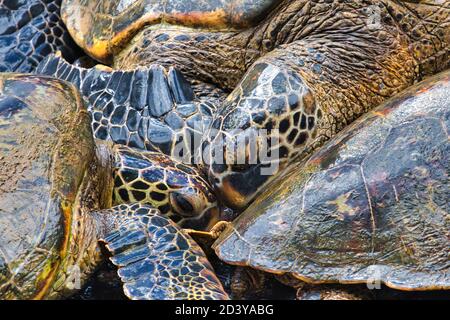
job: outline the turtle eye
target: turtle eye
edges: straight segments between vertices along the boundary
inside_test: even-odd
[[[200,212],[198,212],[199,206],[196,202],[195,200],[195,196],[191,195],[188,195],[177,192],[172,192],[170,195],[170,202],[174,211],[183,216],[191,217]]]
[[[175,212],[182,216],[188,217],[192,217],[201,214],[205,210],[206,206],[205,198],[201,195],[191,188],[184,188],[170,193],[169,197],[171,206]]]

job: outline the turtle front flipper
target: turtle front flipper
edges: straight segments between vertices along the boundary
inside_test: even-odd
[[[60,50],[65,58],[71,62],[78,58],[82,53],[81,49],[76,45],[70,36],[60,16],[60,12],[61,0],[52,0],[48,1],[36,0],[29,0],[25,1],[0,1],[0,72],[21,72],[25,73],[32,72],[43,59],[49,54]]]
[[[130,70],[114,70],[108,67],[101,65],[89,69],[76,66],[68,63],[59,54],[50,56],[39,64],[36,73],[52,76],[72,83],[79,88],[88,105],[89,110],[92,114],[92,126],[95,137],[101,140],[110,140],[117,144],[124,145],[142,150],[157,151],[188,163],[192,163],[193,155],[204,132],[211,121],[215,108],[213,104],[196,98],[190,83],[183,76],[180,72],[173,68],[167,70],[159,65],[153,65]]]
[[[100,241],[105,243],[106,247],[111,254],[111,260],[119,269],[118,273],[124,285],[124,292],[130,299],[141,300],[202,300],[206,299],[227,300],[228,296],[221,285],[204,253],[191,237],[169,219],[161,215],[158,210],[145,205],[134,204],[132,205],[121,205],[108,210],[99,211],[92,213],[98,224],[98,230]]]

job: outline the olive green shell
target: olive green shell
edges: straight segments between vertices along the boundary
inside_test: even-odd
[[[83,48],[90,55],[100,61],[106,62],[114,51],[129,40],[132,36],[146,25],[153,25],[163,23],[193,27],[219,30],[240,29],[251,26],[260,20],[276,5],[283,0],[170,0],[166,1],[156,0],[121,0],[117,1],[105,0],[65,0],[62,5],[61,11],[62,17],[70,33],[79,46]]]
[[[296,166],[270,187],[246,210],[222,236],[214,246],[219,257],[229,263],[248,266],[276,273],[289,273],[300,279],[315,283],[333,282],[350,283],[368,283],[374,286],[384,283],[391,287],[404,290],[450,289],[450,241],[448,236],[450,228],[449,200],[450,196],[450,70],[412,87],[363,117],[344,131],[304,163]]]
[[[72,224],[79,188],[88,167],[94,156],[94,143],[90,128],[90,119],[88,113],[81,109],[81,100],[75,89],[71,84],[44,77],[14,74],[0,74],[0,299],[19,299],[44,298],[51,289],[55,290],[55,282],[60,275],[65,260],[69,253]]]

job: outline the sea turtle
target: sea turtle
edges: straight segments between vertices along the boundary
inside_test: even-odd
[[[61,13],[66,24],[71,30],[71,34],[75,41],[83,47],[86,52],[100,61],[107,62],[137,33],[141,31],[145,26],[165,23],[192,27],[219,30],[242,29],[252,26],[262,19],[276,5],[282,1],[278,0],[218,0],[190,1],[171,0],[167,1],[153,0],[149,1],[135,0],[105,1],[67,0],[62,3]]]
[[[132,70],[113,70],[107,67],[99,65],[89,69],[67,63],[58,53],[57,55],[45,58],[38,67],[35,73],[54,76],[64,80],[69,80],[77,86],[87,102],[88,108],[92,115],[92,128],[96,138],[102,140],[110,140],[116,144],[126,145],[135,148],[156,151],[189,164],[193,161],[195,151],[204,132],[209,125],[216,110],[214,103],[198,98],[195,94],[190,84],[180,72],[173,68],[165,68],[156,64],[149,67],[142,67]]]
[[[109,120],[110,111],[120,107],[144,114],[152,101],[132,101],[125,87],[133,80],[134,70],[153,64],[177,69],[193,84],[196,94],[201,93],[200,101],[208,101],[213,90],[213,120],[199,120],[201,141],[193,148],[196,164],[207,176],[216,193],[226,205],[241,211],[291,162],[300,161],[358,117],[390,97],[425,77],[449,67],[449,1],[375,1],[369,0],[333,1],[279,0],[187,1],[183,0],[153,1],[65,0],[62,4],[62,17],[75,41],[92,57],[110,66],[122,85],[125,95],[116,95],[114,76],[104,79],[98,78],[95,89],[82,78],[95,72],[76,71],[62,61],[44,64],[38,71],[77,83],[87,83],[82,90],[106,126],[111,127]],[[162,123],[175,106],[161,102],[160,114],[156,116]],[[172,143],[174,137],[165,130],[164,139]],[[127,140],[129,132],[123,128],[120,140]],[[111,100],[114,95],[124,99],[119,104]],[[245,146],[238,152],[234,151],[242,140]],[[100,100],[98,87],[106,92]],[[141,79],[136,82],[143,86],[145,81]],[[142,136],[139,144],[145,144]]]
[[[284,175],[273,181],[265,192],[259,197],[232,223],[222,221],[208,233],[182,229],[177,226],[175,232],[202,242],[215,240],[212,246],[218,257],[226,263],[248,267],[278,275],[283,282],[302,289],[304,282],[312,284],[365,284],[378,288],[382,283],[392,288],[407,291],[450,290],[449,240],[448,235],[449,226],[450,168],[450,71],[446,71],[411,87],[365,115],[345,129],[304,162],[291,166]],[[339,288],[320,290],[318,285],[317,298],[355,298]],[[298,292],[300,298],[315,298],[304,292]]]
[[[66,272],[71,265],[90,266],[98,255],[98,238],[107,243],[106,248],[113,254],[112,261],[120,267],[119,274],[125,283],[125,291],[131,298],[227,298],[203,252],[193,239],[218,238],[212,247],[224,262],[253,268],[313,283],[382,283],[400,290],[430,290],[450,288],[448,257],[448,230],[449,164],[450,74],[449,70],[414,86],[364,116],[346,129],[305,162],[295,165],[286,176],[280,178],[239,217],[232,223],[220,222],[208,233],[181,228],[157,210],[142,204],[122,205],[109,210],[97,211],[109,197],[108,185],[112,187],[107,157],[101,156],[108,150],[99,142],[97,156],[89,128],[87,113],[73,107],[74,88],[48,78],[2,75],[2,89],[8,96],[2,99],[2,148],[8,152],[2,157],[3,178],[1,200],[3,234],[8,236],[2,249],[2,264],[1,293],[10,298],[24,292],[36,298],[57,296],[67,284]],[[57,108],[38,107],[51,96]],[[19,197],[28,200],[18,207],[14,205]],[[34,168],[30,166],[27,155],[33,157]],[[13,215],[11,208],[16,208],[22,215]],[[47,222],[34,228],[42,218]],[[21,221],[33,215],[28,224]],[[11,260],[11,252],[20,253]],[[29,227],[27,235],[20,232]]]
[[[219,258],[228,263],[245,266],[281,275],[285,274],[310,283],[367,283],[374,286],[383,283],[392,288],[403,290],[450,290],[449,237],[450,155],[450,70],[413,86],[362,117],[339,134],[305,162],[293,166],[286,175],[279,178],[238,217],[221,235],[213,247]]]
[[[201,179],[193,171],[159,153],[138,152],[123,146],[112,146],[94,142],[90,124],[90,117],[76,88],[69,83],[47,77],[2,73],[0,78],[0,299],[50,299],[64,296],[76,289],[93,269],[102,257],[99,241],[104,243],[112,256],[113,263],[119,266],[125,294],[133,299],[224,299],[228,297],[199,246],[182,234],[176,234],[176,224],[155,207],[169,206],[171,214],[198,224],[207,218],[214,224],[214,216],[202,214],[214,209],[214,198]],[[113,201],[113,193],[120,195],[125,190],[135,197],[124,204],[121,199]]]
[[[60,12],[61,0],[29,0],[25,1],[11,0],[0,0],[0,72],[22,72],[24,73],[33,71],[41,60],[48,55],[59,50],[68,61],[72,62],[77,59],[82,55],[82,50],[76,45],[67,31],[60,16]]]
[[[249,43],[248,46],[239,47],[246,54],[249,52],[253,52],[250,56],[248,67],[246,66],[240,70],[242,76],[245,72],[245,70],[249,69],[247,74],[238,88],[234,93],[232,93],[228,100],[231,101],[242,93],[242,95],[252,94],[251,98],[241,99],[246,106],[241,106],[234,103],[226,102],[222,110],[226,109],[230,112],[224,117],[218,113],[216,116],[220,121],[215,121],[216,123],[222,121],[221,117],[229,120],[224,120],[227,124],[220,129],[226,133],[233,133],[233,126],[236,126],[244,128],[248,127],[249,123],[247,118],[241,118],[242,114],[239,110],[245,110],[246,107],[251,108],[248,110],[254,110],[250,102],[257,102],[259,98],[268,102],[275,100],[277,92],[282,86],[278,87],[280,77],[282,81],[284,77],[279,74],[285,73],[285,80],[280,82],[288,86],[292,91],[289,97],[294,97],[294,92],[301,95],[301,103],[299,102],[297,106],[303,113],[308,114],[309,110],[314,106],[316,113],[318,114],[322,113],[322,109],[333,114],[328,116],[329,119],[323,125],[330,125],[329,129],[332,135],[358,115],[372,106],[377,102],[384,100],[386,96],[390,95],[423,76],[424,74],[436,72],[439,68],[446,68],[448,61],[448,40],[447,29],[442,29],[439,23],[446,20],[448,16],[448,8],[441,3],[440,6],[427,6],[422,3],[414,11],[414,15],[410,16],[410,7],[418,4],[400,4],[389,1],[383,2],[381,4],[387,6],[378,10],[379,7],[373,6],[369,8],[364,4],[372,3],[369,1],[365,2],[353,1],[357,4],[352,7],[352,12],[349,4],[342,4],[335,2],[331,3],[327,2],[328,7],[321,7],[322,3],[318,1],[311,4],[307,4],[303,1],[296,1],[296,7],[293,7],[288,8],[291,4],[284,2],[280,4],[280,10],[273,11],[273,13],[266,19],[255,27],[250,28],[243,31],[237,30],[239,31],[214,32],[202,30],[200,33],[198,29],[187,29],[168,27],[167,30],[165,25],[158,26],[160,28],[151,27],[145,28],[143,32],[134,38],[130,45],[132,47],[141,45],[139,41],[141,41],[145,48],[140,52],[137,50],[127,51],[127,48],[121,53],[117,54],[118,59],[114,62],[113,67],[118,67],[117,61],[122,61],[123,64],[129,63],[131,69],[136,62],[136,66],[146,63],[145,59],[152,62],[159,62],[164,65],[173,65],[184,70],[190,79],[202,80],[209,77],[208,73],[210,69],[209,68],[217,68],[217,70],[212,70],[224,78],[217,78],[215,82],[211,77],[210,82],[221,85],[225,89],[232,88],[225,83],[226,77],[223,76],[227,73],[223,70],[227,69],[230,81],[233,82],[233,68],[228,68],[227,65],[216,61],[217,56],[215,56],[210,60],[218,64],[214,66],[208,65],[205,72],[198,68],[192,68],[192,63],[196,63],[195,59],[188,60],[186,55],[183,56],[182,52],[180,50],[182,46],[186,50],[186,44],[182,45],[186,38],[186,33],[189,35],[195,34],[195,44],[201,43],[206,39],[220,41],[218,42],[211,41],[207,43],[213,47],[211,48],[206,48],[209,50],[204,50],[203,53],[208,52],[215,53],[214,50],[221,50],[220,46],[214,46],[218,43],[222,43],[223,37],[227,39],[239,39],[239,37],[243,37],[251,30],[254,36]],[[97,93],[96,103],[97,101],[101,107],[105,100],[107,103],[103,104],[104,110],[102,108],[102,112],[105,112],[107,106],[109,105],[111,112],[115,111],[120,107],[123,107],[119,113],[121,121],[118,123],[111,123],[113,120],[110,113],[107,119],[103,119],[107,126],[114,125],[120,129],[121,128],[128,127],[128,121],[125,127],[124,125],[124,121],[122,121],[124,114],[129,114],[134,107],[131,101],[133,97],[132,95],[122,95],[118,94],[118,88],[122,88],[126,94],[130,92],[125,89],[131,90],[132,85],[126,85],[126,81],[124,80],[126,87],[120,86],[121,81],[113,81],[114,77],[121,77],[129,71],[122,71],[102,70],[102,68],[97,68],[93,71],[84,70],[70,66],[70,68],[63,62],[57,60],[57,68],[53,70],[60,73],[60,77],[66,77],[70,80],[77,80],[79,85],[86,84],[88,89],[92,89],[94,85],[98,85],[100,87]],[[405,35],[412,31],[408,29],[408,26],[404,26],[402,31],[399,30],[396,24],[389,20],[387,21],[379,21],[377,29],[372,35],[371,31],[368,35],[364,35],[364,37],[358,38],[360,32],[357,27],[361,24],[362,17],[369,17],[366,11],[370,11],[381,14],[386,13],[384,10],[391,12],[403,12],[403,14],[399,14],[395,16],[395,19],[405,20],[417,18],[418,15],[419,19],[427,10],[434,10],[435,15],[433,16],[437,21],[430,20],[426,20],[425,24],[430,24],[434,26],[433,31],[423,36],[423,42],[412,50],[413,44],[409,38]],[[285,19],[292,18],[287,16],[292,15],[299,14],[301,18],[302,14],[306,14],[303,17],[307,17],[313,13],[316,13],[320,9],[326,9],[325,12],[334,8],[334,13],[338,12],[342,12],[342,16],[349,17],[349,20],[344,19],[339,21],[339,23],[328,15],[325,15],[324,20],[317,21],[318,31],[316,30],[311,35],[305,27],[300,25],[298,30],[299,34],[295,35],[293,34],[291,39],[284,38],[285,39],[275,39],[274,38],[276,31],[282,37],[287,35],[281,30],[274,31],[271,27],[279,27],[285,24],[290,26],[294,26]],[[225,191],[232,199],[227,202],[237,207],[241,207],[252,200],[257,192],[252,192],[252,185],[262,186],[268,183],[269,179],[256,179],[253,181],[249,181],[252,179],[247,179],[246,183],[241,183],[244,187],[236,193],[233,186],[228,184],[226,188],[219,186],[218,191]],[[396,78],[395,81],[390,81],[395,73],[392,66],[396,66],[397,60],[398,57],[393,54],[394,50],[392,49],[397,45],[401,47],[405,45],[406,50],[399,50],[400,55],[403,53],[405,58],[409,57],[412,62],[411,64],[418,67],[413,76],[407,73]],[[364,91],[365,86],[356,87],[361,84],[355,80],[360,78],[352,78],[351,75],[361,75],[362,66],[369,69],[372,76],[382,82],[382,85],[378,84],[375,88],[370,87],[371,90]],[[351,39],[359,39],[358,46],[350,44],[344,39],[342,39],[342,48],[349,49],[348,52],[339,50],[339,43],[336,43],[336,35],[333,31],[328,35],[330,25],[327,22],[327,18],[331,26],[342,27],[345,32]],[[255,53],[251,50],[252,47],[258,39],[265,45],[269,45],[266,49],[262,48],[262,53],[273,51],[259,60],[254,65],[250,67],[251,63],[257,59],[251,55]],[[143,104],[143,113],[149,113],[151,108],[156,106],[151,105],[150,102],[154,102],[156,101],[147,99],[149,96],[149,91],[143,90],[144,91],[143,95],[138,95],[139,99],[143,97],[148,100]],[[367,53],[367,56],[362,56],[357,48],[368,49],[368,45],[366,42],[368,39],[375,40],[375,38],[379,40],[376,44],[375,48],[371,48]],[[106,82],[103,76],[96,77],[87,81],[86,80],[85,76],[95,71],[99,71],[100,74],[104,76],[104,71],[110,73],[110,77]],[[334,95],[343,99],[338,101],[334,101],[333,95],[325,95],[324,93],[326,88],[330,89],[330,92],[335,93],[340,93],[336,88],[336,83],[343,86],[339,88],[342,89],[342,94],[338,94]],[[430,48],[426,45],[430,40],[435,38],[443,40],[437,44],[439,45],[433,47],[433,48],[429,53],[426,49]],[[270,108],[271,104],[267,104],[269,115],[268,122],[272,121],[274,116],[278,116],[280,114]],[[347,110],[354,107],[350,113],[345,115],[345,117],[338,112],[335,115],[333,110],[337,110],[339,107],[343,110]],[[329,61],[335,64],[331,64],[335,70],[330,70],[336,73],[332,75],[328,72],[322,73],[321,68],[330,67]],[[295,119],[298,118],[297,123],[303,123],[303,116],[301,116],[301,112],[296,112],[293,116],[293,122],[295,125]],[[155,30],[164,31],[161,38],[154,41],[152,40],[151,35],[158,31]],[[307,127],[308,128],[312,122],[312,130],[316,124],[315,120],[310,120],[314,116],[305,116]],[[350,62],[345,59],[351,56],[358,56],[358,61],[361,65],[355,63],[354,61]],[[157,43],[161,43],[160,51],[156,50],[152,51],[148,48],[149,43],[155,45],[152,49],[157,49]],[[331,82],[331,76],[339,76],[343,76],[343,82],[339,83],[340,79],[333,79]],[[362,96],[354,96],[356,88],[361,89]],[[398,66],[403,67],[410,70],[407,58],[404,64]],[[239,169],[239,175],[243,172],[248,172],[247,167],[241,167]],[[410,38],[421,42],[415,38],[420,38],[420,31],[415,30],[415,34],[418,37]],[[342,54],[344,59],[341,61],[336,58],[337,53]],[[131,70],[127,77],[131,77],[136,74],[136,70]],[[268,93],[270,97],[261,97],[257,95],[265,92]],[[336,44],[336,51],[331,50],[332,46],[326,41],[331,41],[331,44]],[[305,60],[298,60],[297,54],[304,55]],[[142,80],[132,84],[139,83],[145,87],[148,82],[144,82]],[[374,66],[375,61],[379,58],[381,62],[381,66],[378,65]],[[155,79],[148,75],[143,78],[146,81]],[[294,48],[288,48],[291,46],[295,46],[299,47],[298,52],[291,50]],[[40,70],[44,70],[49,64],[50,58]],[[171,228],[171,232],[186,234],[186,231],[175,231]],[[119,100],[125,98],[128,100],[120,102],[118,106],[116,99]],[[312,149],[321,144],[320,140],[313,148],[304,154],[309,153]],[[271,86],[269,91],[265,90],[268,84],[269,81]],[[202,51],[197,49],[194,45],[193,48],[201,55]],[[330,103],[336,104],[336,109],[330,107]],[[274,40],[274,46],[270,47],[270,41]],[[316,100],[321,107],[317,109],[315,101]],[[186,51],[188,56],[193,54],[192,51]],[[290,64],[293,60],[295,63],[295,59],[297,59],[298,64]],[[281,131],[283,127],[280,120],[279,127]],[[394,41],[387,46],[388,41],[394,39]],[[283,43],[287,44],[290,40],[294,41],[288,45],[283,45]],[[133,61],[133,54],[139,57]],[[169,110],[162,112],[165,117]],[[124,55],[120,58],[121,55],[127,53],[132,54],[128,56]],[[255,166],[249,166],[252,168],[250,172],[254,171]],[[393,34],[399,37],[389,38]],[[228,49],[224,51],[226,57],[228,53]],[[328,134],[321,138],[328,139]],[[262,55],[261,53],[256,53],[256,57]],[[336,122],[331,121],[330,118],[335,118]],[[183,64],[186,62],[191,64],[191,66]],[[276,128],[278,125],[275,120],[274,125]],[[386,30],[387,30],[393,33],[386,34]],[[264,39],[266,35],[271,39]],[[385,88],[386,84],[389,84],[388,89]],[[287,53],[287,58],[282,56]],[[155,108],[161,107],[162,104],[160,104]],[[172,103],[169,105],[173,106],[177,104]],[[246,194],[246,190],[250,190],[250,192]],[[240,65],[237,60],[236,66]],[[273,128],[273,126],[269,126],[268,129]],[[213,177],[212,181],[217,182]],[[266,23],[270,20],[270,25]],[[435,63],[436,59],[440,63]],[[230,38],[230,32],[233,37]],[[81,77],[76,78],[78,74]],[[351,28],[351,26],[355,27],[356,29]],[[271,30],[274,32],[267,33]],[[281,91],[279,94],[284,95]],[[298,11],[292,10],[296,8]],[[333,25],[333,23],[337,23],[337,25]],[[315,64],[311,64],[313,60]],[[317,73],[317,77],[313,75]],[[311,91],[307,88],[311,87]],[[173,228],[178,229],[174,225]],[[314,34],[317,31],[319,34]],[[188,40],[193,38],[188,37]],[[237,50],[230,50],[231,51],[239,51]],[[233,110],[229,111],[230,107]],[[243,122],[238,121],[243,119]],[[355,14],[353,16],[349,13]],[[127,42],[125,41],[122,45],[123,45]],[[231,57],[234,56],[232,52]],[[113,86],[109,87],[111,83]],[[148,285],[144,283],[143,286]],[[177,61],[178,56],[180,59]],[[162,82],[169,83],[168,81]],[[390,3],[393,6],[389,6]],[[264,25],[264,28],[260,27]],[[312,46],[308,46],[309,43]],[[345,75],[343,72],[345,69]],[[214,73],[210,74],[214,76]],[[107,92],[108,96],[105,96]],[[343,116],[346,119],[342,119]],[[257,178],[259,175],[255,175]],[[111,135],[110,131],[108,134]],[[203,76],[200,75],[201,72]],[[235,78],[236,82],[238,82]],[[257,105],[256,109],[258,109]],[[216,187],[217,183],[215,183]],[[268,41],[263,40],[270,40]],[[214,128],[214,121],[213,126]]]

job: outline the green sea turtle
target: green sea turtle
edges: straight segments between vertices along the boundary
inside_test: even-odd
[[[59,57],[50,57],[42,62],[37,72],[53,75],[75,83],[89,103],[97,138],[156,151],[172,156],[180,135],[189,159],[196,153],[211,158],[211,151],[221,147],[219,136],[228,136],[232,143],[253,130],[266,129],[270,137],[281,131],[281,141],[271,147],[282,158],[274,160],[282,170],[289,162],[305,157],[361,114],[423,77],[448,67],[448,5],[439,1],[424,2],[372,1],[236,1],[234,7],[226,7],[226,2],[206,1],[198,13],[194,1],[170,1],[160,2],[123,1],[116,4],[101,1],[68,1],[63,3],[63,17],[76,41],[93,57],[111,65],[112,69],[104,67],[86,69],[68,64]],[[248,205],[255,197],[277,174],[265,176],[258,171],[269,163],[243,164],[207,162],[200,158],[200,164],[218,194],[228,205],[241,209]],[[177,70],[181,70],[193,84],[198,97],[192,97],[188,84]],[[204,136],[201,148],[189,142],[189,136]],[[249,15],[240,23],[234,12],[228,14],[234,8]],[[170,68],[168,78],[160,66],[144,67],[154,63]],[[109,16],[111,24],[95,22]],[[99,38],[103,42],[100,46],[89,49]],[[89,23],[82,23],[87,15],[93,17]],[[235,89],[225,100],[225,92]],[[226,13],[217,20],[216,12]],[[226,149],[225,159],[233,158]],[[209,98],[215,103],[205,106]],[[115,27],[103,33],[107,26]],[[179,107],[186,115],[177,113]],[[176,80],[171,89],[171,78]],[[182,3],[184,8],[175,8]]]
[[[299,298],[352,299],[359,297],[340,287],[305,286],[304,282],[314,285],[323,284],[364,284],[377,288],[382,284],[404,291],[450,290],[449,240],[448,235],[449,226],[450,166],[450,70],[437,75],[411,87],[365,115],[345,129],[304,162],[293,165],[281,176],[233,222],[220,222],[209,232],[199,232],[177,228],[177,232],[193,238],[200,242],[215,240],[212,246],[218,257],[226,263],[248,267],[277,275],[283,283],[299,287]]]
[[[101,143],[96,147],[91,137],[88,115],[73,104],[75,90],[66,84],[47,78],[3,75],[1,84],[6,97],[2,97],[2,148],[8,152],[2,158],[2,195],[2,233],[8,237],[2,246],[1,293],[7,297],[56,297],[67,287],[67,270],[71,265],[82,266],[88,270],[98,256],[98,239],[102,240],[113,256],[112,261],[119,266],[119,273],[128,296],[132,298],[208,298],[227,299],[203,252],[193,239],[218,238],[212,247],[224,262],[258,269],[312,283],[382,283],[400,290],[424,290],[449,289],[448,243],[449,149],[449,112],[450,72],[445,72],[414,86],[367,114],[343,131],[305,162],[294,166],[285,177],[281,177],[239,217],[232,223],[220,222],[208,233],[181,228],[157,210],[143,204],[122,205],[109,210],[99,210],[110,197],[113,181],[108,163],[107,150]],[[39,106],[50,97],[54,98],[56,109]],[[19,198],[29,200],[18,206],[14,205]],[[35,166],[29,166],[31,156]],[[31,223],[22,223],[28,217]],[[341,292],[340,297],[349,297]]]
[[[216,110],[214,104],[196,96],[190,84],[180,72],[173,68],[165,68],[159,65],[153,65],[149,67],[142,67],[132,70],[114,70],[100,65],[89,69],[69,64],[59,55],[50,56],[43,60],[36,70],[37,74],[51,75],[64,80],[69,80],[77,86],[84,97],[92,116],[92,128],[96,138],[102,140],[110,140],[116,144],[125,145],[135,148],[158,152],[189,164],[193,162],[195,150],[199,149],[199,142],[204,132],[209,125]]]
[[[111,73],[123,76],[121,89],[132,79],[134,70],[154,64],[178,70],[193,84],[200,101],[208,101],[211,91],[213,98],[213,119],[205,122],[201,118],[198,132],[203,140],[190,150],[196,153],[196,161],[223,202],[234,209],[242,210],[291,162],[300,161],[358,117],[414,83],[449,66],[449,1],[380,1],[362,0],[344,1],[306,0],[226,1],[145,1],[67,0],[62,3],[62,17],[75,41],[92,57],[110,65]],[[92,89],[82,76],[94,72],[76,71],[62,62],[50,64],[46,62],[38,71],[74,82],[84,82],[83,94],[89,97],[91,108],[107,114],[101,120],[109,127],[109,111],[120,106],[143,114],[152,104],[126,100],[129,94],[117,95],[125,100],[117,104],[111,98],[117,94],[113,81],[99,79],[96,84],[108,93],[98,99],[99,90]],[[156,117],[160,120],[174,108],[163,101]],[[236,154],[235,147],[244,140],[245,146]],[[172,142],[174,135],[169,137],[166,130],[163,136]],[[122,140],[126,140],[127,130],[123,129]],[[257,155],[256,161],[251,153],[254,148]]]
[[[305,162],[293,166],[286,175],[279,178],[227,228],[213,246],[219,258],[228,263],[249,267],[281,275],[289,275],[297,279],[311,283],[341,283],[345,284],[366,283],[374,286],[383,283],[392,288],[403,290],[450,290],[449,238],[450,154],[450,72],[447,71],[413,86],[362,117],[339,134]]]
[[[72,62],[77,59],[82,55],[82,51],[76,45],[67,31],[61,18],[60,13],[61,0],[52,0],[48,1],[36,0],[19,1],[17,0],[0,0],[0,72],[22,72],[24,73],[33,71],[44,57],[59,50],[68,61]]]
[[[176,231],[176,224],[156,208],[168,207],[173,217],[198,225],[208,218],[208,223],[214,223],[214,215],[206,216],[206,212],[214,209],[214,198],[202,180],[193,171],[161,154],[140,152],[121,146],[111,147],[94,141],[90,125],[90,117],[77,90],[71,84],[47,77],[2,73],[0,79],[0,299],[47,299],[63,297],[77,289],[102,258],[99,241],[103,242],[110,253],[112,262],[119,267],[119,274],[124,283],[124,292],[131,299],[226,299],[227,296],[200,247],[189,238]],[[122,200],[124,191],[130,194],[130,199]],[[113,201],[113,194],[119,195]]]
[[[165,23],[200,28],[219,30],[242,29],[252,26],[262,19],[275,6],[282,1],[278,0],[221,0],[185,1],[172,0],[166,1],[153,0],[149,1],[136,0],[130,1],[123,0],[111,2],[107,1],[68,0],[63,2],[61,11],[65,23],[71,30],[71,36],[84,48],[86,52],[100,61],[106,62],[110,60],[113,54],[117,53],[134,35],[142,30],[145,26]]]

